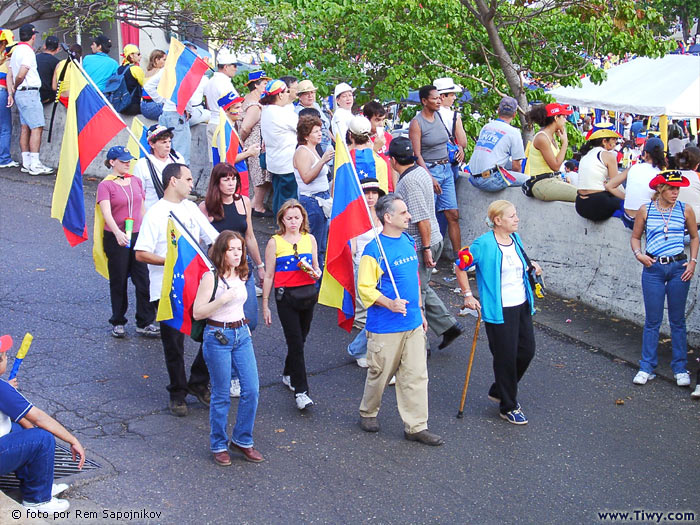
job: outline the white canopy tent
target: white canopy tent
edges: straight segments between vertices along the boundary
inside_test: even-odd
[[[668,55],[662,58],[656,59],[641,57],[611,68],[607,71],[607,79],[597,86],[587,78],[583,80],[581,87],[562,87],[554,89],[549,92],[558,102],[621,112],[626,112],[649,116],[658,116],[665,115],[672,118],[700,118],[700,56],[686,55]]]

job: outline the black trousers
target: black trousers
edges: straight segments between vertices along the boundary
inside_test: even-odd
[[[603,191],[588,195],[584,198],[578,194],[575,203],[575,208],[578,214],[583,217],[593,221],[602,221],[610,218],[617,210],[622,210],[621,205],[623,200],[619,198],[607,191]]]
[[[132,234],[131,248],[122,247],[117,243],[115,235],[109,231],[104,231],[104,250],[108,260],[109,281],[112,315],[109,321],[112,325],[123,325],[127,323],[126,314],[128,307],[128,298],[127,287],[129,275],[135,288],[136,302],[136,323],[138,327],[142,328],[154,322],[156,314],[155,309],[149,299],[149,275],[147,265],[136,260],[133,248],[138,237],[138,233]]]
[[[535,353],[535,340],[529,303],[527,301],[518,306],[503,308],[504,324],[484,323],[493,359],[493,365],[495,380],[489,391],[489,395],[500,399],[500,412],[504,414],[517,408],[517,397],[518,383],[527,369]]]
[[[194,390],[201,390],[208,387],[209,379],[209,372],[200,347],[191,367],[189,383],[186,376],[184,358],[184,342],[185,334],[161,321],[160,326],[160,334],[164,351],[166,366],[171,383],[166,387],[170,394],[170,399],[174,401],[184,401],[188,392],[188,386]]]
[[[283,330],[288,349],[283,375],[289,375],[296,394],[309,391],[305,366],[304,349],[305,340],[309,332],[313,316],[314,305],[307,309],[300,310],[293,307],[283,295],[281,299],[276,299],[277,311]]]

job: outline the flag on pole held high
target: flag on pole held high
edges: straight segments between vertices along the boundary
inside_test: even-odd
[[[370,148],[360,150],[354,149],[350,152],[350,156],[355,168],[357,174],[360,180],[367,178],[376,178],[379,182],[380,187],[386,194],[390,192],[389,183],[389,177],[390,171],[388,168],[387,162]]]
[[[329,228],[325,267],[319,294],[319,303],[338,309],[338,325],[347,331],[351,332],[355,311],[355,281],[350,240],[370,230],[372,225],[364,195],[347,148],[341,137],[337,135],[336,142],[340,146],[335,156],[334,194],[332,211]]]
[[[183,115],[187,104],[196,89],[209,66],[192,51],[175,38],[171,38],[169,50],[160,80],[157,89],[158,93],[165,98],[171,100],[176,106],[178,114]]]
[[[161,321],[187,335],[191,334],[193,305],[199,284],[204,273],[208,271],[207,258],[198,245],[187,232],[183,231],[184,227],[170,216],[168,220],[167,231],[167,247],[161,293],[156,320]]]
[[[127,126],[122,120],[106,103],[77,67],[69,68],[71,92],[69,99],[58,170],[52,200],[51,217],[60,220],[69,244],[74,246],[88,239],[82,178],[84,172],[92,161],[115,135]]]
[[[134,117],[132,122],[131,129],[132,134],[129,138],[126,149],[135,158],[131,162],[129,170],[133,172],[137,160],[145,156],[145,151],[150,151],[150,146],[148,142],[148,127],[136,117]],[[134,137],[138,138],[138,142],[136,141]],[[140,143],[143,148],[139,147]]]
[[[241,181],[241,195],[249,195],[249,177],[248,168],[245,159],[236,163],[236,158],[243,150],[240,138],[233,125],[226,115],[223,109],[220,109],[219,124],[214,132],[212,142],[212,151],[213,165],[223,162],[233,165],[239,173]]]

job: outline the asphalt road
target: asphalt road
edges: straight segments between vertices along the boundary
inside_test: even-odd
[[[286,348],[275,312],[273,327],[260,326],[253,335],[262,387],[254,438],[266,461],[255,465],[234,457],[233,467],[221,468],[212,462],[208,448],[208,409],[189,397],[190,416],[176,419],[167,412],[167,378],[160,341],[135,336],[132,308],[127,339],[116,340],[109,336],[108,283],[93,270],[90,242],[70,248],[57,221],[49,218],[53,177],[31,178],[15,170],[1,170],[2,202],[0,209],[0,332],[12,334],[17,346],[27,330],[35,340],[18,376],[24,395],[74,431],[100,469],[72,476],[73,487],[65,494],[72,502],[69,517],[61,523],[394,523],[553,524],[614,523],[599,518],[599,511],[690,511],[699,517],[698,489],[700,405],[689,400],[689,391],[659,378],[640,388],[630,384],[635,371],[622,359],[614,358],[616,342],[606,343],[605,324],[594,325],[598,343],[580,342],[537,324],[537,354],[521,384],[519,399],[531,423],[520,428],[498,419],[498,408],[485,397],[493,375],[485,331],[481,330],[463,420],[455,419],[476,319],[466,316],[467,333],[444,351],[435,350],[429,362],[430,429],[444,436],[446,445],[434,448],[405,441],[392,387],[387,389],[380,417],[381,433],[367,435],[356,426],[365,374],[344,351],[352,337],[335,326],[335,313],[325,307],[317,307],[306,351],[311,396],[317,405],[302,414],[295,409],[292,394],[279,382]],[[435,277],[440,295],[454,307],[458,299],[441,280],[449,271],[444,266]],[[273,226],[269,221],[255,224],[262,247]],[[97,182],[86,181],[86,201],[91,209]],[[108,512],[142,512],[120,520]],[[546,300],[539,305],[545,315],[556,318]],[[196,351],[195,343],[187,342],[188,363]],[[13,523],[9,516],[0,516],[0,524]],[[581,331],[586,330],[586,320],[580,312]],[[85,518],[87,512],[96,512],[97,519]],[[439,339],[429,334],[435,349]]]

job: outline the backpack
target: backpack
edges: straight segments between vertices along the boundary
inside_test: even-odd
[[[127,67],[120,67],[117,72],[108,79],[105,86],[104,93],[109,101],[117,112],[123,112],[131,106],[135,97],[140,94],[140,86],[137,85],[132,91],[128,90],[125,76],[131,65]]]

